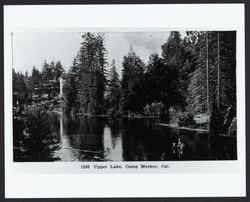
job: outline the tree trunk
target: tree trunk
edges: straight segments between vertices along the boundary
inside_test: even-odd
[[[220,111],[220,76],[221,78],[220,73],[220,35],[218,32],[217,40],[218,38],[217,42],[218,48],[218,53],[217,60],[218,58],[217,65],[218,79],[217,88],[217,92],[218,93],[217,97],[218,95],[217,100],[217,108],[219,113]]]
[[[209,70],[208,55],[208,32],[206,32],[206,64],[207,76],[206,80],[207,78],[207,106],[208,122],[208,131],[210,131],[210,121],[211,117],[210,112],[210,94],[209,90],[210,92],[209,85]]]
[[[226,114],[224,118],[224,122],[223,123],[221,132],[224,134],[227,134],[228,132],[228,130],[232,122],[233,118],[235,114],[235,111],[231,105],[230,107],[228,107]]]

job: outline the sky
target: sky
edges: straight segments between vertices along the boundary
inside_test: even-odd
[[[81,45],[82,39],[81,37],[83,33],[78,32],[68,33],[61,33],[13,33],[13,65],[15,70],[23,72],[28,71],[30,74],[33,66],[41,70],[44,59],[49,63],[52,61],[56,61],[60,60],[65,70],[68,71],[72,63],[73,59],[76,55]],[[109,65],[114,58],[118,74],[121,76],[123,58],[128,52],[131,46],[132,46],[137,55],[139,55],[146,65],[151,54],[156,53],[161,54],[161,46],[166,42],[170,32],[105,32],[105,44],[107,51],[107,58]]]

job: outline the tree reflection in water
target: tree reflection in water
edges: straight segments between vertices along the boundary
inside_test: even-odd
[[[212,140],[218,144],[211,143],[214,145],[213,150],[210,151],[208,145],[208,135],[205,133],[181,130],[158,126],[154,124],[160,120],[148,119],[135,119],[131,120],[125,118],[113,121],[103,117],[93,117],[77,116],[73,117],[65,115],[54,115],[58,117],[55,120],[61,124],[57,129],[61,143],[60,149],[55,152],[55,156],[62,161],[155,161],[178,160],[199,160],[220,159],[236,159],[236,140],[231,139],[231,141],[220,140],[220,141],[214,139]],[[223,149],[217,149],[221,147],[221,142],[224,142]],[[211,158],[210,153],[214,153]],[[227,152],[225,152],[225,148],[227,148]]]

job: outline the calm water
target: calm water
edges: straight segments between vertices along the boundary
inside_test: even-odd
[[[193,132],[174,129],[154,125],[161,120],[153,119],[128,119],[124,118],[112,121],[104,117],[97,117],[73,116],[53,114],[52,121],[54,130],[60,142],[59,147],[53,154],[55,159],[61,161],[149,161],[172,160],[198,160],[219,159],[236,159],[236,145],[235,141],[226,141],[227,149],[225,153],[225,141],[222,139],[223,145],[217,143],[222,141],[217,139],[215,153],[212,149],[214,144],[208,144],[208,135],[204,133]],[[223,150],[217,149],[222,147]]]

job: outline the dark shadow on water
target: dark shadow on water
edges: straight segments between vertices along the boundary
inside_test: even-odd
[[[76,116],[52,114],[50,122],[54,138],[56,137],[59,145],[53,153],[53,157],[49,160],[44,157],[44,161],[52,161],[56,160],[63,161],[158,161],[213,160],[232,160],[237,159],[236,141],[236,137],[215,137],[211,138],[211,150],[209,147],[209,139],[207,133],[180,130],[156,125],[159,119],[148,118],[136,119],[123,118],[115,119],[110,119],[106,117],[96,117]]]

